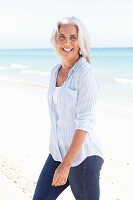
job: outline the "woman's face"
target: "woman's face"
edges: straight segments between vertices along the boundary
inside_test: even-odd
[[[58,51],[62,58],[63,58],[67,60],[75,59],[77,58],[78,60],[79,54],[79,50],[78,35],[78,31],[76,26],[74,25],[68,24],[64,24],[66,25],[61,25],[59,29],[59,31],[57,37],[57,43]]]

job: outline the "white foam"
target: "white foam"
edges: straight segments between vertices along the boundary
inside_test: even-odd
[[[11,68],[16,69],[24,69],[30,67],[25,65],[12,64],[11,63]]]
[[[45,75],[49,75],[50,73],[51,72],[46,72],[32,71],[26,70],[22,70],[21,73],[24,74],[28,74],[26,73],[30,74],[34,74]]]
[[[2,67],[0,67],[0,70],[4,70],[8,68]]]
[[[117,77],[113,79],[117,82],[118,82],[130,84],[133,84],[133,79],[121,78]]]

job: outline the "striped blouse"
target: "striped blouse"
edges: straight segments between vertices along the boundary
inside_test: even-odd
[[[62,162],[65,156],[68,151],[72,141],[76,129],[80,129],[87,132],[84,142],[81,147],[79,152],[75,158],[73,162],[71,167],[77,166],[87,157],[93,155],[98,155],[104,157],[103,155],[101,143],[95,135],[93,128],[95,123],[95,116],[94,114],[95,110],[96,102],[99,96],[100,90],[100,83],[93,67],[86,61],[84,57],[81,57],[69,71],[68,76],[66,80],[59,89],[56,106],[56,110],[55,109],[55,105],[53,101],[53,96],[56,85],[57,75],[60,68],[62,64],[59,64],[53,67],[51,73],[49,86],[47,96],[49,111],[51,123],[50,132],[50,139],[49,150],[54,160]],[[55,112],[58,111],[58,118]]]

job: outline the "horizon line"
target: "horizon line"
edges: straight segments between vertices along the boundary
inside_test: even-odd
[[[52,48],[48,47],[50,48],[0,48],[0,50],[40,50],[43,49],[41,50],[46,49],[51,49],[55,50],[51,47]],[[92,49],[96,49],[100,48],[98,49],[107,48],[109,49],[114,48],[133,48],[133,45],[132,47],[128,46],[130,47],[126,46],[128,47],[121,47],[117,46],[119,47],[91,47],[90,50]]]

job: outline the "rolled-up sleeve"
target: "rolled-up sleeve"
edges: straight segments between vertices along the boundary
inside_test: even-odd
[[[93,67],[91,67],[91,68],[86,71],[88,72],[83,73],[80,77],[78,84],[78,94],[76,108],[76,117],[75,121],[76,125],[76,129],[80,129],[85,131],[89,133],[91,133],[95,123],[95,114],[94,116],[95,111],[96,103],[100,93],[100,90],[101,86],[98,78]]]

